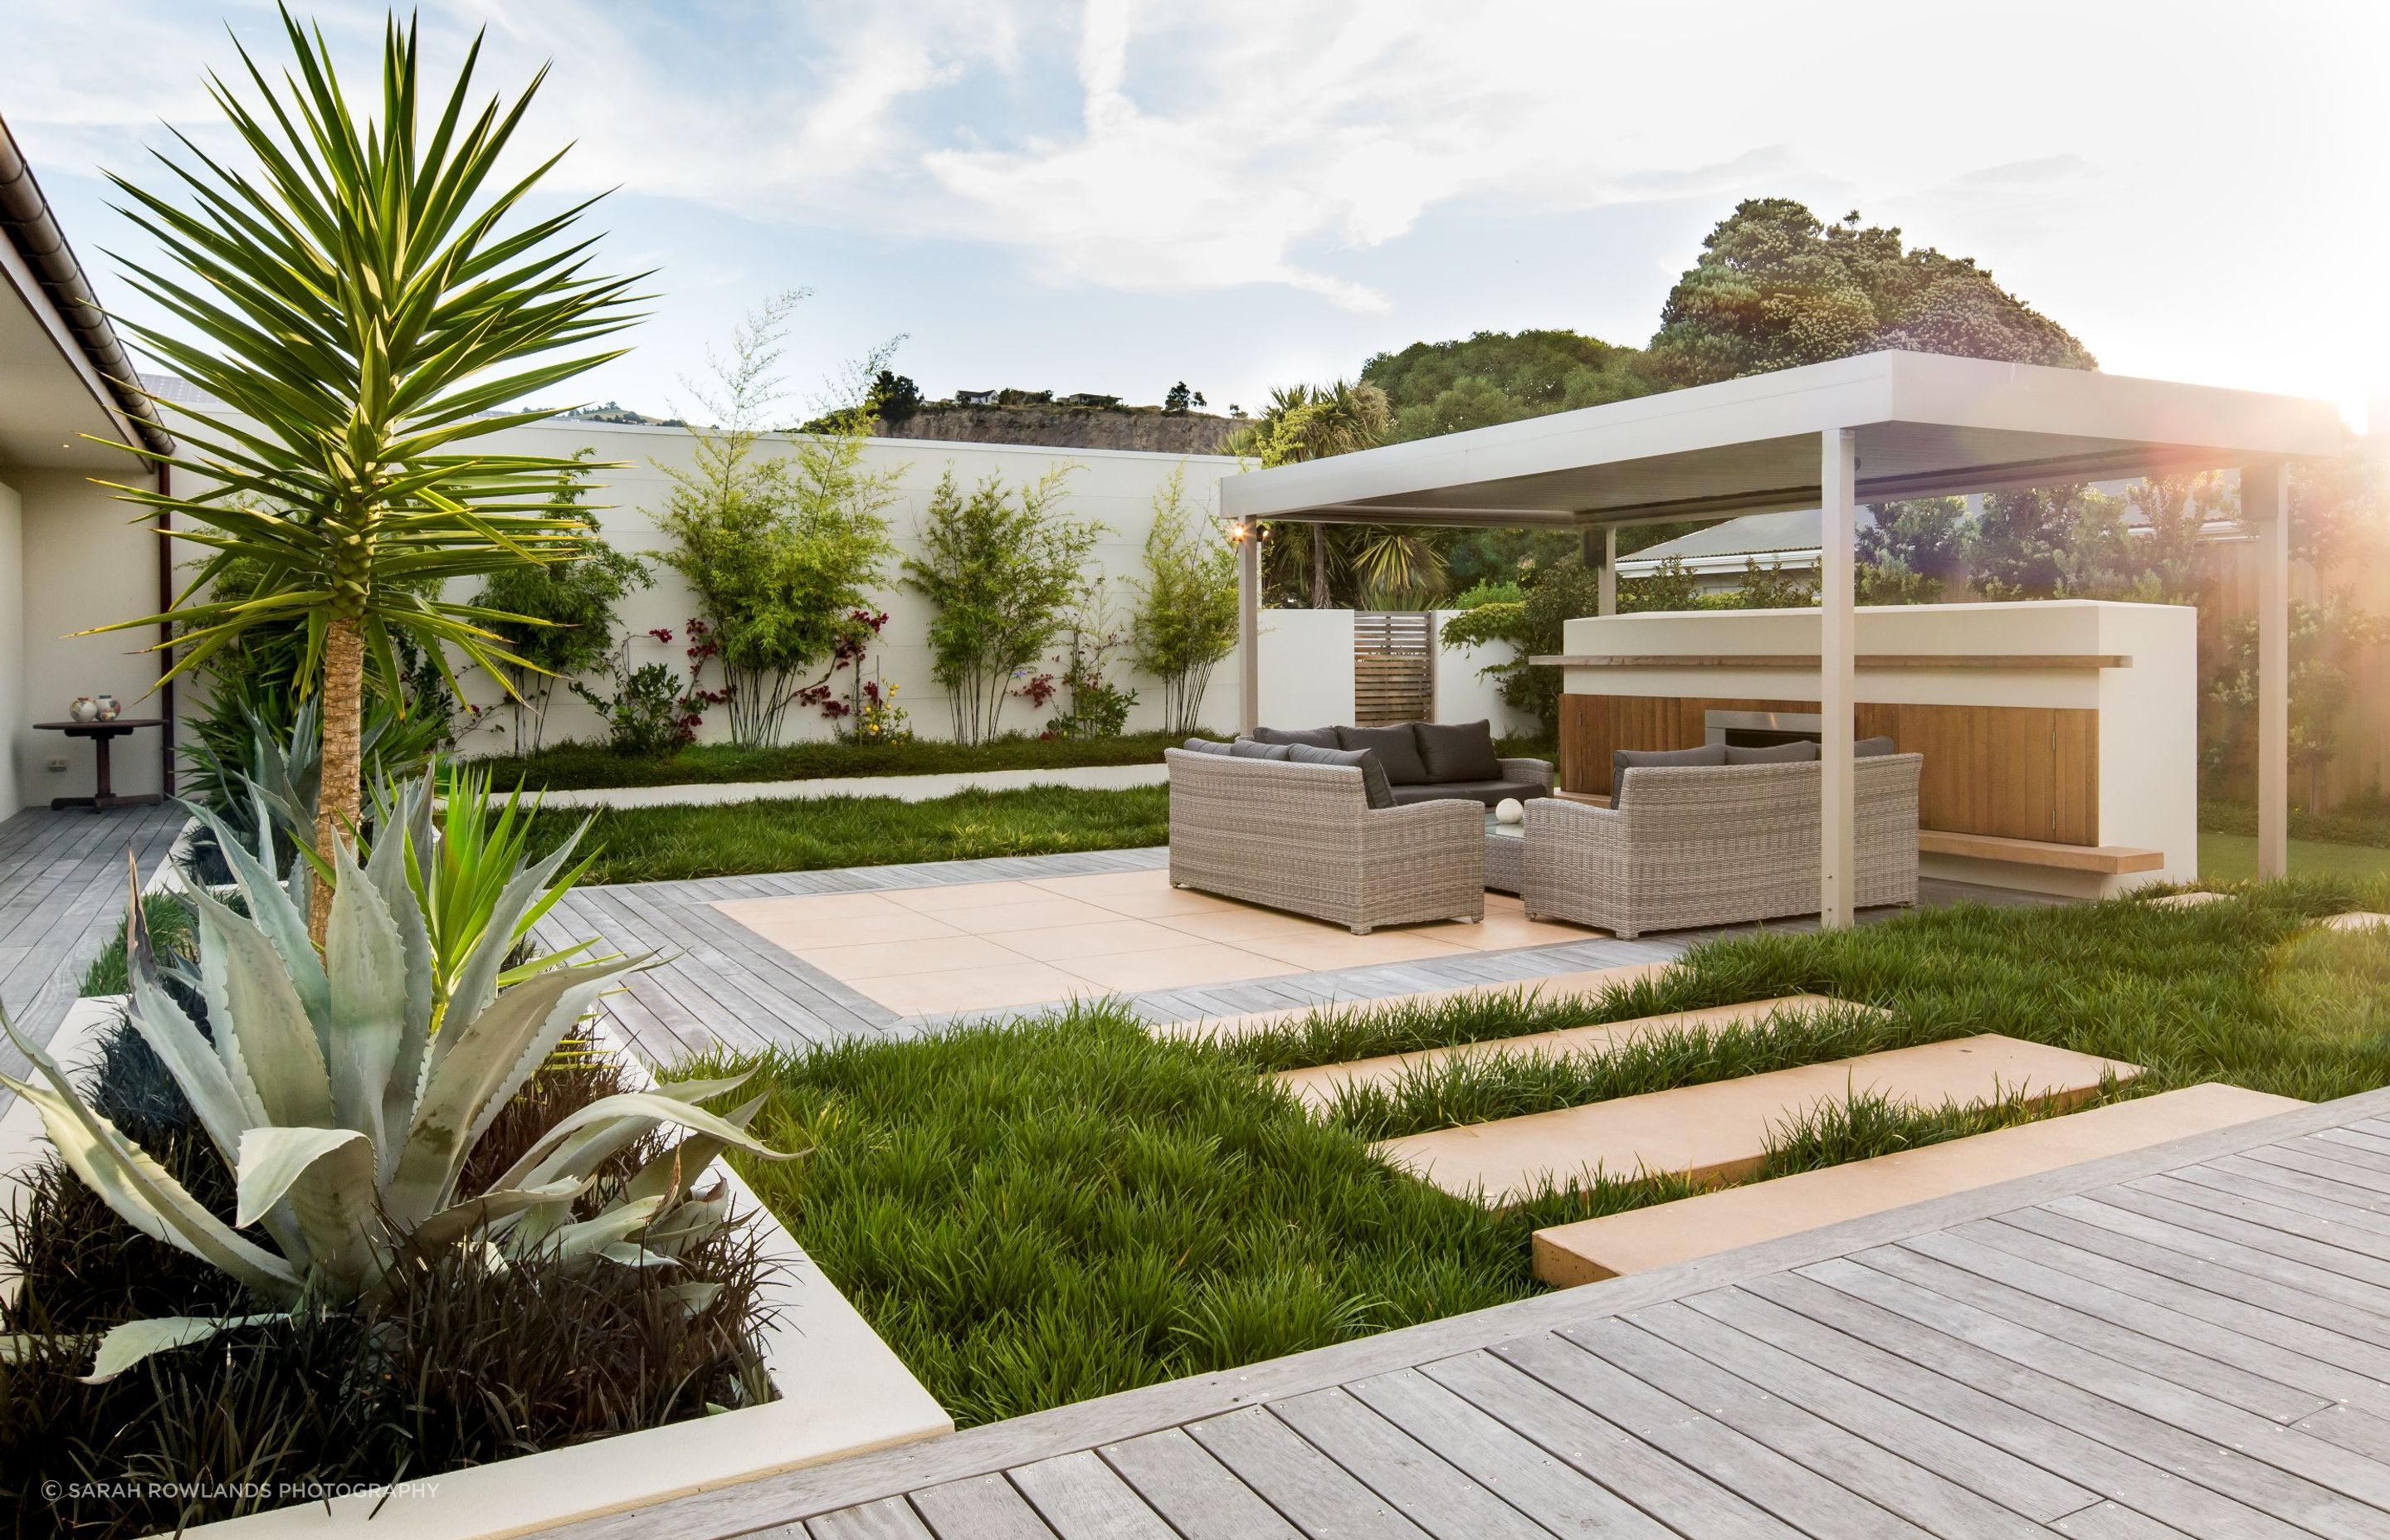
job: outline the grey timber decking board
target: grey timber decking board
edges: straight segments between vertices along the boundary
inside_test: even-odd
[[[2390,1174],[2354,1166],[2360,1182],[2281,1186],[2317,1149],[2355,1148],[2327,1136],[2390,1115],[2388,1089],[1682,1264],[1245,1367],[1139,1390],[570,1527],[573,1540],[668,1534],[701,1540],[773,1531],[931,1509],[932,1495],[978,1479],[1008,1481],[1052,1534],[1266,1540],[1291,1534],[1701,1536],[1703,1540],[2067,1534],[2093,1540],[2377,1540],[2390,1534],[2390,1258],[2374,1254]]]
[[[145,884],[160,869],[186,818],[177,807],[159,805],[117,809],[100,815],[83,810],[26,810],[0,823],[0,1006],[30,1038],[44,1044],[57,1032],[91,961],[117,932],[129,897],[135,870]],[[13,1046],[0,1041],[0,1071],[15,1075],[28,1067]],[[0,1090],[0,1107],[14,1097]]]

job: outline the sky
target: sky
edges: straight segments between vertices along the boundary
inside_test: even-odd
[[[606,191],[591,216],[606,264],[653,270],[651,317],[571,395],[662,414],[683,406],[733,324],[769,294],[804,289],[789,348],[794,394],[809,404],[834,396],[852,362],[899,338],[893,364],[932,395],[1009,385],[1157,401],[1175,380],[1252,410],[1275,384],[1352,376],[1372,353],[1482,330],[1558,326],[1640,345],[1706,232],[1745,197],[1792,196],[1827,220],[1851,212],[1987,266],[2002,284],[2083,339],[2107,371],[2329,398],[2357,425],[2390,409],[2390,121],[2384,109],[2390,7],[2380,0],[2130,0],[1619,4],[1584,0],[1016,4],[1007,0],[906,0],[906,4],[428,0],[419,10],[434,79],[449,79],[474,31],[487,28],[482,80],[508,94],[553,66],[518,140],[526,155],[572,143],[542,207]],[[96,51],[88,0],[0,0],[0,107],[107,302],[141,314],[108,253],[145,257],[100,170],[164,186],[150,153],[181,131],[212,151],[230,148],[204,77],[238,71],[234,37],[270,68],[289,58],[272,6],[240,0],[107,0],[107,46]],[[384,11],[325,0],[302,9],[371,83]]]

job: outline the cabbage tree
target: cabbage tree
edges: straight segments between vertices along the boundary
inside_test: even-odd
[[[181,627],[172,675],[196,669],[259,626],[304,632],[295,688],[322,694],[322,779],[312,843],[324,858],[359,819],[361,704],[369,673],[396,699],[400,672],[393,639],[406,635],[447,669],[449,648],[498,678],[522,662],[491,626],[522,619],[440,597],[441,585],[581,551],[585,530],[564,497],[581,466],[561,457],[478,451],[471,442],[552,414],[506,408],[620,354],[582,346],[632,323],[633,282],[590,272],[590,239],[571,237],[586,202],[534,217],[525,203],[559,152],[508,183],[496,169],[537,90],[537,79],[510,104],[469,105],[479,39],[445,96],[423,93],[415,24],[386,27],[378,117],[360,121],[336,80],[328,44],[282,14],[296,65],[277,85],[241,50],[256,107],[212,75],[209,88],[253,165],[237,168],[183,138],[183,156],[159,156],[179,186],[173,198],[110,178],[130,201],[123,211],[167,256],[159,268],[125,262],[130,283],[161,313],[158,324],[116,316],[143,353],[230,406],[231,417],[153,397],[182,442],[172,453],[122,446],[184,473],[178,491],[120,486],[125,498],[173,516],[173,534],[210,552],[172,611]],[[306,932],[319,948],[327,944],[333,892],[315,884]],[[264,574],[238,597],[210,597],[211,582],[235,565]],[[169,617],[149,615],[105,629],[152,627]]]

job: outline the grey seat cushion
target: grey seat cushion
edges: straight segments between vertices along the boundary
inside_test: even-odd
[[[1389,726],[1372,727],[1341,726],[1335,729],[1341,749],[1347,751],[1368,750],[1376,752],[1393,787],[1420,785],[1432,779],[1420,756],[1411,724],[1400,724]]]
[[[1872,757],[1895,754],[1898,751],[1896,740],[1888,735],[1860,738],[1854,743],[1854,757]]]
[[[1807,739],[1761,747],[1728,745],[1725,764],[1731,765],[1815,762],[1820,758],[1818,745]]]
[[[1280,744],[1266,744],[1241,738],[1231,743],[1229,751],[1232,756],[1241,758],[1284,761],[1291,757],[1289,745]]]
[[[1718,766],[1728,763],[1726,745],[1707,744],[1700,747],[1670,751],[1614,751],[1613,755],[1612,793],[1613,809],[1623,806],[1625,785],[1625,773],[1632,768],[1646,767]]]
[[[1305,745],[1318,749],[1343,751],[1343,747],[1339,737],[1341,729],[1334,726],[1295,730],[1280,729],[1264,726],[1256,728],[1251,736],[1255,740],[1266,744]]]
[[[1288,758],[1294,763],[1355,766],[1361,771],[1367,806],[1373,810],[1396,806],[1394,793],[1381,764],[1373,751],[1330,749],[1299,742],[1287,744]]]
[[[1183,743],[1182,748],[1189,751],[1225,756],[1231,755],[1232,747],[1230,743],[1191,737]]]
[[[1420,722],[1411,725],[1430,781],[1441,784],[1497,779],[1503,776],[1487,720],[1453,724]]]
[[[1506,799],[1528,800],[1549,795],[1548,789],[1540,783],[1498,779],[1447,783],[1435,783],[1394,788],[1393,797],[1396,806],[1440,800],[1476,801],[1491,808]]]

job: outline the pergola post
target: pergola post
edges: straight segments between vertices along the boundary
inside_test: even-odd
[[[1240,720],[1241,736],[1250,736],[1260,726],[1259,698],[1258,616],[1261,590],[1260,556],[1260,528],[1257,520],[1248,518],[1240,520],[1231,535],[1238,546],[1239,594]]]
[[[2256,768],[2257,829],[2256,866],[2261,879],[2287,876],[2289,769],[2289,705],[2290,653],[2288,474],[2282,462],[2246,466],[2241,471],[2242,510],[2257,544],[2257,629],[2258,633]]]
[[[1602,557],[1598,581],[1598,615],[1611,616],[1617,614],[1617,526],[1612,524],[1602,527]]]
[[[1820,675],[1819,691],[1822,816],[1819,922],[1828,929],[1849,927],[1855,918],[1855,624],[1854,583],[1856,435],[1851,430],[1828,430],[1821,434]]]

